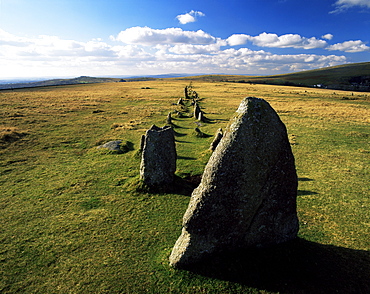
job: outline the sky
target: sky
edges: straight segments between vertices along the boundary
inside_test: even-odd
[[[171,0],[23,0],[0,0],[0,78],[104,76],[123,76],[169,74],[223,74],[268,75],[294,72],[350,63],[370,61],[370,0]]]

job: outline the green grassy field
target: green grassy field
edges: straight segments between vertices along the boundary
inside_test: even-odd
[[[178,110],[177,102],[189,80],[164,79],[151,81],[65,86],[7,91],[0,91],[0,181],[1,185],[0,206],[0,293],[370,293],[370,216],[369,212],[370,154],[370,95],[366,93],[231,83],[198,81],[192,83],[200,98],[200,105],[209,121],[199,127],[207,136],[200,138],[194,135],[196,120],[186,113],[181,117],[173,116],[178,157],[177,170],[180,186],[177,192],[159,194],[140,192],[136,189],[140,163],[138,152],[141,136],[153,124],[163,127],[168,113]],[[300,229],[298,240],[275,248],[226,253],[188,271],[175,270],[169,267],[168,258],[173,245],[180,234],[182,217],[186,209],[191,191],[199,178],[210,155],[209,146],[217,129],[225,126],[243,98],[253,96],[266,99],[278,113],[287,127],[299,175],[298,209]],[[123,154],[112,154],[95,147],[108,141],[121,139],[133,148]]]

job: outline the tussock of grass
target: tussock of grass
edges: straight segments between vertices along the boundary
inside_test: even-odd
[[[19,130],[18,128],[14,127],[0,127],[0,146],[8,145],[9,144],[19,140],[26,135],[27,135],[27,131]]]

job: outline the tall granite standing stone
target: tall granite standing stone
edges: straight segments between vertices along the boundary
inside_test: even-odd
[[[226,130],[221,140],[206,166],[200,185],[194,190],[188,207],[184,215],[182,232],[173,249],[170,258],[170,265],[179,268],[184,268],[199,261],[207,255],[219,253],[230,250],[252,247],[263,247],[281,243],[296,238],[299,226],[296,210],[297,187],[298,183],[294,160],[285,126],[271,106],[263,99],[249,97],[243,100]]]
[[[162,128],[153,125],[146,133],[143,143],[142,159],[140,169],[140,177],[147,186],[155,187],[172,183],[174,179],[174,174],[176,170],[176,159],[177,157],[176,152],[175,139],[173,130],[169,125]]]

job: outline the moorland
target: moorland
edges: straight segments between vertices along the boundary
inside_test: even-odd
[[[0,274],[0,293],[370,293],[369,189],[370,175],[370,93],[313,88],[257,84],[215,80],[187,79],[161,79],[114,83],[103,83],[6,90],[0,91],[0,210]],[[263,98],[271,104],[287,127],[299,179],[298,195],[299,239],[274,248],[232,252],[215,257],[191,271],[176,270],[169,267],[168,257],[181,229],[181,223],[192,189],[196,186],[211,153],[209,146],[217,129],[225,127],[243,98],[249,96]],[[174,113],[179,109],[176,103],[190,83],[201,99],[199,103],[207,118],[206,122],[198,122],[192,117],[190,104],[179,116],[172,115],[176,137],[178,189],[171,192],[153,193],[137,189],[140,160],[140,138],[151,125],[164,126],[168,112]],[[96,147],[111,140],[122,140],[127,148],[121,155]],[[196,136],[194,129],[197,125],[205,136]]]
[[[28,82],[6,83],[0,81],[0,89],[11,89],[37,87],[97,83],[120,82],[147,81],[165,78],[176,77],[196,81],[212,81],[257,84],[284,85],[289,86],[321,88],[337,90],[358,91],[363,91],[370,92],[370,62],[352,63],[336,66],[328,67],[285,74],[265,76],[227,75],[209,75],[189,76],[189,74],[180,75],[176,74],[149,76],[141,76],[125,78],[116,78],[80,76],[80,77],[68,79],[58,79],[44,80],[33,82]]]

